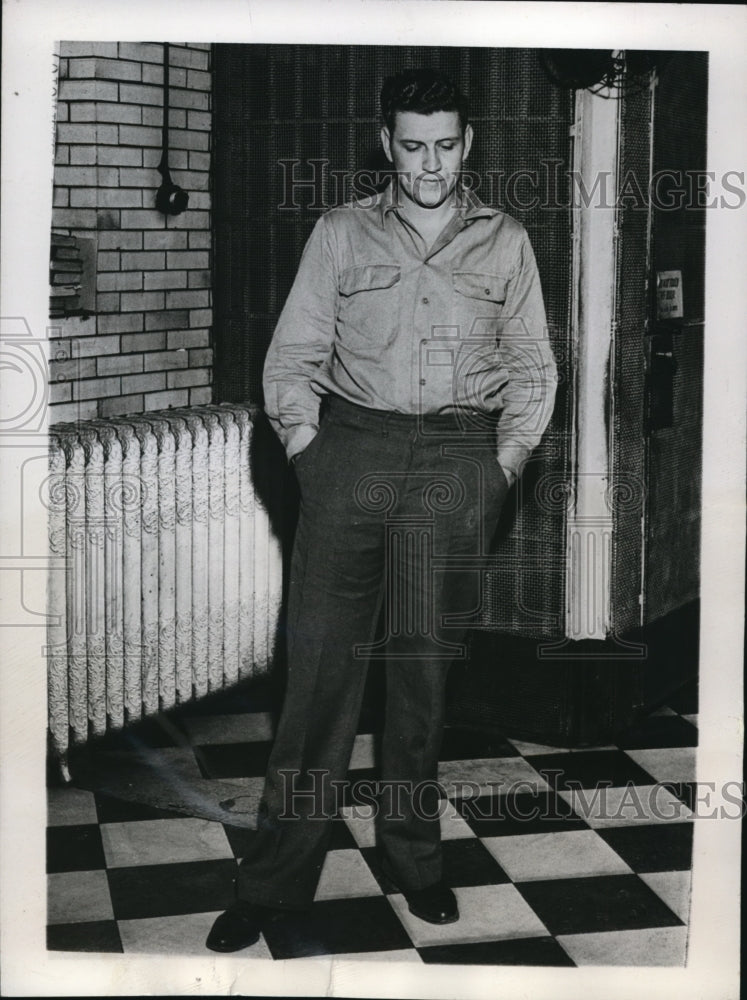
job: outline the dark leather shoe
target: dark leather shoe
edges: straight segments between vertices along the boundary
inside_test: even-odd
[[[233,952],[247,947],[257,942],[262,928],[271,918],[275,912],[268,907],[237,901],[216,919],[206,941],[207,948],[217,952]]]
[[[403,893],[411,913],[423,920],[435,924],[445,924],[456,922],[459,918],[458,904],[455,895],[451,889],[441,881],[424,889],[405,891]]]
[[[409,890],[399,889],[387,866],[384,866],[384,873],[389,880],[402,894],[407,902],[410,912],[424,921],[435,924],[446,924],[456,922],[459,918],[458,904],[454,893],[442,880],[423,889]]]

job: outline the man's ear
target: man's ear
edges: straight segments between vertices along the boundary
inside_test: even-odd
[[[387,126],[383,126],[380,134],[382,146],[385,154],[389,162],[393,162],[391,151],[391,138],[389,130]]]
[[[473,130],[471,124],[467,124],[464,133],[464,150],[462,160],[466,160],[470,150],[473,138]]]

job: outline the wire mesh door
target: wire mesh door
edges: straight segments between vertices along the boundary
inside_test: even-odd
[[[559,637],[563,628],[565,509],[542,496],[543,484],[561,480],[567,472],[566,448],[570,409],[568,299],[570,286],[569,131],[572,120],[572,92],[549,81],[535,50],[475,48],[216,44],[214,54],[215,393],[218,401],[261,403],[261,367],[277,318],[292,283],[303,246],[320,212],[355,195],[355,172],[380,168],[378,95],[384,77],[405,67],[429,65],[447,70],[470,96],[475,139],[469,158],[470,178],[482,200],[513,215],[526,226],[539,264],[551,337],[561,376],[554,418],[541,447],[527,467],[519,490],[507,507],[497,542],[497,568],[486,580],[483,626],[488,629],[541,637]]]

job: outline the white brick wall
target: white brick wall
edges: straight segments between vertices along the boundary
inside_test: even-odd
[[[173,180],[189,193],[189,209],[180,216],[166,218],[155,209],[155,195],[162,178],[156,167],[160,159],[163,115],[163,48],[162,44],[66,42],[60,44],[60,82],[57,115],[57,149],[54,182],[53,231],[68,235],[97,237],[96,313],[91,317],[51,320],[50,379],[52,421],[101,417],[210,402],[212,371],[211,205],[210,200],[211,100],[210,45],[204,44],[170,45],[170,164]]]

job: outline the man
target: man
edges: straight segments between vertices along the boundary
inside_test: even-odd
[[[457,901],[442,874],[437,774],[446,675],[451,660],[464,655],[465,629],[479,610],[480,574],[503,501],[550,420],[557,371],[546,337],[544,308],[534,257],[523,227],[465,190],[459,178],[473,139],[465,99],[443,73],[416,69],[388,79],[382,88],[382,145],[395,173],[384,193],[326,212],[312,231],[269,350],[264,375],[266,410],[297,473],[301,504],[292,560],[288,613],[288,681],[285,702],[268,769],[257,833],[239,869],[236,902],[217,919],[206,944],[215,951],[233,951],[255,942],[266,922],[312,903],[352,752],[368,663],[385,663],[387,696],[376,829],[384,873],[404,895],[413,914],[432,923],[458,920]]]

